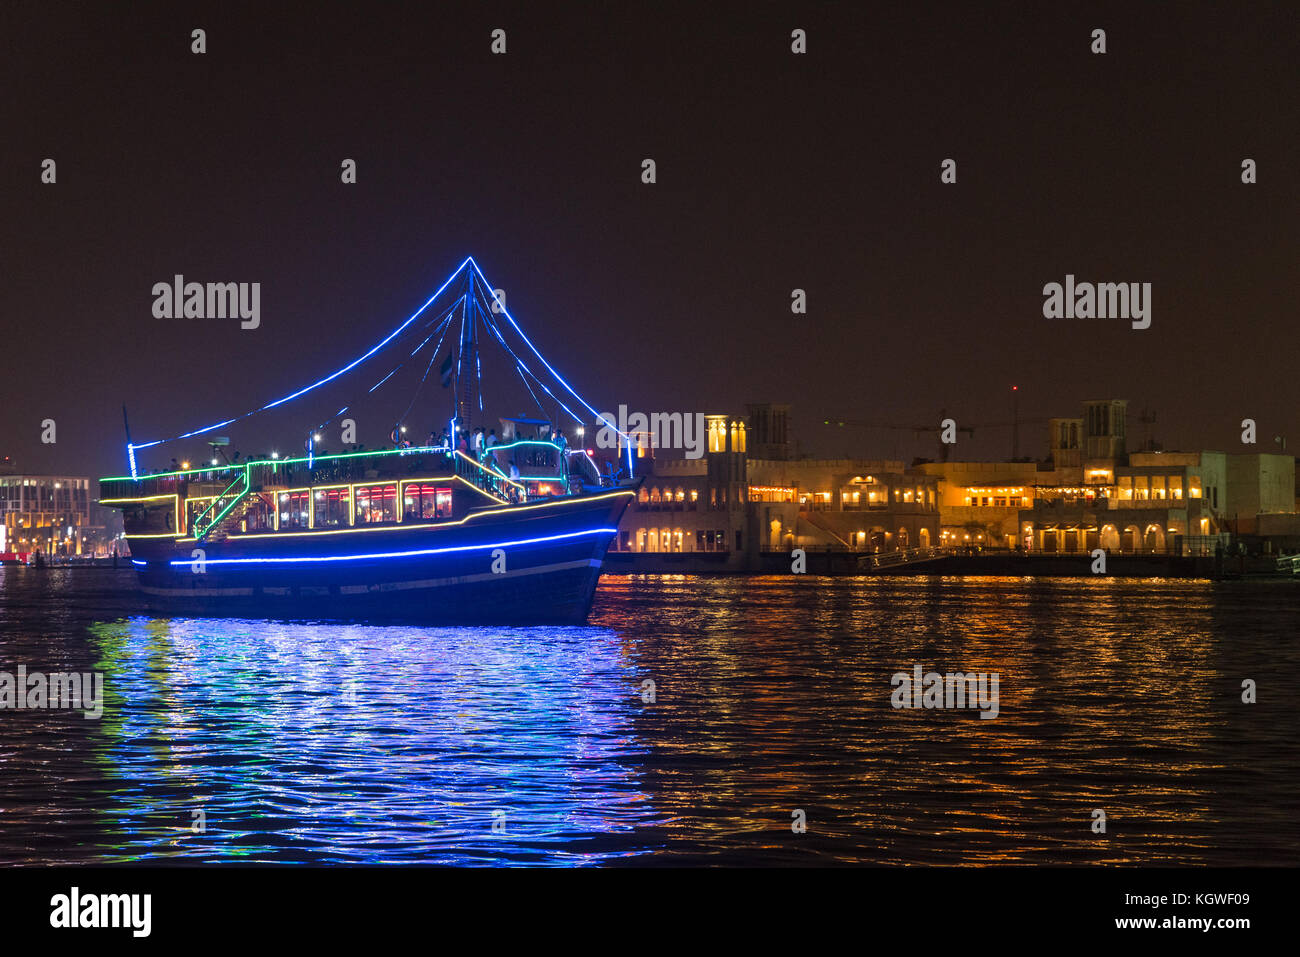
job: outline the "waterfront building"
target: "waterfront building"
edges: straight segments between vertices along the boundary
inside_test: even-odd
[[[938,479],[904,467],[901,462],[872,459],[792,459],[787,406],[750,405],[747,416],[715,414],[706,416],[707,449],[700,459],[668,457],[646,442],[639,448],[635,471],[645,479],[636,500],[623,516],[611,553],[691,556],[711,564],[739,570],[761,568],[763,554],[788,553],[796,548],[813,551],[870,554],[939,544]],[[775,457],[765,459],[749,453],[752,434],[756,450]]]
[[[1019,513],[1021,548],[1046,552],[1091,551],[1096,548],[1125,553],[1211,554],[1235,535],[1257,535],[1261,524],[1277,532],[1295,527],[1295,457],[1280,454],[1230,453],[1207,450],[1188,452],[1153,450],[1127,452],[1125,400],[1111,399],[1085,402],[1082,419],[1049,419],[1050,467],[1038,471],[1032,498]]]
[[[760,567],[762,555],[795,549],[877,553],[930,545],[1053,553],[1105,549],[1115,553],[1209,555],[1235,537],[1262,549],[1300,549],[1294,456],[1269,453],[1127,451],[1127,401],[1113,398],[1084,402],[1081,416],[1049,418],[1045,458],[1035,461],[904,463],[873,458],[809,459],[793,455],[788,406],[750,404],[746,416],[709,415],[707,453],[699,460],[665,457],[648,441],[640,451],[637,473],[646,477],[637,502],[626,512],[613,550],[624,553],[709,554],[711,561],[740,569]]]
[[[101,513],[99,525],[92,522],[92,506],[89,476],[0,474],[0,552],[25,554],[40,552],[47,556],[66,557],[91,553],[106,546],[110,537]]]

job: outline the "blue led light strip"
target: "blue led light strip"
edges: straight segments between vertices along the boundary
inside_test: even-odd
[[[494,333],[504,349],[513,357],[518,367],[532,377],[543,390],[549,396],[575,421],[581,424],[585,424],[584,420],[572,412],[546,385],[541,379],[531,372],[523,361],[505,341],[494,323],[489,318],[485,318],[485,322]],[[542,410],[543,418],[547,415],[539,402],[538,407]],[[536,397],[534,393],[534,401]]]
[[[333,373],[299,390],[242,415],[199,429],[168,438],[146,443],[137,443],[132,447],[136,450],[146,448],[175,440],[203,434],[233,423],[241,418],[279,406],[335,379],[354,368],[383,348],[416,320],[441,295],[472,261],[468,256],[436,292],[406,320],[370,350]]]
[[[521,336],[532,351],[557,381],[600,421],[605,421],[597,411],[591,406],[555,371],[523,332],[510,314],[508,309],[503,303],[500,307],[500,312],[506,316],[517,333]],[[471,256],[469,260],[476,273],[488,289],[493,288]],[[626,439],[631,438],[623,433],[618,433]]]
[[[314,556],[283,558],[205,559],[202,564],[209,565],[236,564],[287,564],[353,561],[397,558],[511,547],[595,535],[617,533],[617,528],[595,528],[578,532],[513,541],[476,545],[414,550],[410,551],[334,556]],[[194,558],[169,561],[172,566],[183,566],[196,564]]]

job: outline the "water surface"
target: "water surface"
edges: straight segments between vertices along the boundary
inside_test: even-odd
[[[127,570],[41,570],[0,568],[0,671],[103,671],[107,701],[100,721],[63,711],[0,711],[0,862],[217,862],[554,864],[1300,864],[1300,768],[1292,693],[1300,585],[1104,579],[874,578],[629,576],[603,578],[591,622],[582,628],[437,628],[148,617],[132,605]],[[890,676],[917,664],[928,670],[999,673],[1000,715],[986,721],[973,711],[892,709]],[[1241,682],[1257,681],[1259,703],[1242,704]],[[1091,831],[1094,809],[1107,813],[1106,835]],[[805,834],[791,831],[797,811],[807,820]]]

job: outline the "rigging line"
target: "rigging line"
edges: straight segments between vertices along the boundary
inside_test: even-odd
[[[505,342],[501,335],[489,318],[483,323],[491,331],[505,353],[514,359],[516,371],[520,376],[522,381],[532,398],[540,416],[546,418],[545,409],[529,383],[521,362]]]
[[[345,406],[318,425],[312,431],[319,431],[327,426],[350,408],[350,406]],[[440,323],[445,328],[449,321],[458,303],[453,304],[451,308],[441,315],[439,319],[430,321],[429,325],[433,325],[435,322]],[[373,387],[369,390],[367,394],[374,391],[390,376],[404,365],[405,360],[387,376]],[[430,361],[430,365],[434,361],[441,346],[442,341],[440,338],[438,348],[434,350],[433,357]],[[438,331],[436,328],[425,341],[427,343]],[[427,377],[428,371],[427,367],[425,375]],[[414,356],[415,352],[410,355]],[[406,416],[404,412],[403,418]],[[416,352],[420,351],[417,348]],[[415,402],[413,398],[412,403]]]
[[[302,395],[326,383],[351,370],[387,345],[421,315],[450,285],[473,259],[467,257],[432,296],[399,326],[370,350],[340,369],[310,385],[261,407],[221,422],[179,435],[147,443],[134,445],[133,449],[140,449],[202,434],[233,423],[239,419],[273,408]]]
[[[516,370],[531,395],[540,415],[544,417],[544,410],[541,404],[531,386],[528,382],[528,380],[523,371],[516,366]]]
[[[312,430],[314,432],[323,429],[338,417],[348,410],[349,406],[344,406],[330,417],[319,424]]]
[[[436,326],[443,329],[445,335],[445,329],[454,315],[455,311],[460,303],[459,299],[450,306],[450,307],[440,314],[438,318],[429,321],[424,327]],[[413,352],[386,376],[372,387],[368,390],[367,394],[372,393],[390,377],[404,366],[415,353]],[[438,348],[434,352],[430,362],[434,361],[441,346],[442,340],[440,338]],[[438,332],[438,328],[435,329],[425,341],[426,343]],[[346,411],[346,408],[337,413],[331,418],[336,418],[344,411]],[[426,367],[426,376],[429,371]],[[420,350],[417,348],[416,353]],[[406,416],[404,412],[403,418]]]
[[[558,382],[562,385],[589,411],[601,422],[605,422],[604,417],[584,400],[551,366],[523,332],[513,318],[505,305],[501,305],[500,310],[507,318],[532,351]],[[474,260],[470,256],[470,262],[475,272],[488,288],[492,288]],[[624,439],[630,439],[628,435],[624,435]],[[617,427],[613,428],[617,432]]]
[[[477,387],[478,397],[478,404],[480,412],[484,411],[482,391],[481,360],[481,353],[477,346],[474,350],[474,356],[476,364]],[[473,336],[476,319],[471,319],[471,336]],[[476,314],[479,308],[475,302],[475,308]]]
[[[395,373],[402,368],[405,363],[403,362],[398,365],[378,382],[368,390],[368,394],[372,393],[391,377]]]
[[[586,421],[575,415],[557,396],[555,396],[543,381],[529,370],[526,365],[510,347],[505,342],[495,324],[487,319],[488,323],[505,349],[515,358],[517,364],[532,377],[537,384],[575,421],[584,426]],[[541,413],[546,417],[544,408]]]
[[[451,315],[449,314],[444,321],[441,329],[442,333],[438,343],[433,351],[425,372],[412,397],[399,421],[404,421],[418,398],[427,379],[433,365],[439,356],[446,333],[450,326]]]
[[[489,327],[503,348],[514,360],[521,377],[527,376],[532,378],[544,392],[562,406],[564,405],[558,400],[541,379],[537,377],[508,345],[494,323],[488,322]],[[525,378],[524,381],[538,407],[540,415],[544,418],[549,418],[546,410]],[[576,421],[583,423],[566,406],[565,410]]]
[[[578,416],[562,401],[554,394],[540,377],[533,373],[518,355],[508,345],[495,323],[489,316],[494,331],[504,348],[509,352],[516,362],[542,389],[561,408],[576,422],[580,425],[585,425],[585,420]],[[498,303],[500,312],[505,312],[505,308],[493,294],[492,300]],[[550,418],[539,402],[539,406],[543,418]],[[597,420],[604,422],[603,418],[597,413]],[[558,421],[558,409],[554,417]]]

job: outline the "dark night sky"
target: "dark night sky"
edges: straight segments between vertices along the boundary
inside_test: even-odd
[[[344,364],[402,321],[471,253],[545,353],[598,408],[736,410],[754,399],[791,402],[805,451],[932,455],[933,440],[880,432],[832,436],[818,423],[824,415],[934,424],[944,408],[962,424],[1007,421],[1009,385],[1019,384],[1022,416],[1076,415],[1084,398],[1129,398],[1131,436],[1141,407],[1157,410],[1156,436],[1168,447],[1240,449],[1238,422],[1256,417],[1263,447],[1279,432],[1300,448],[1295,340],[1298,227],[1297,15],[1293,4],[837,5],[484,4],[316,4],[289,13],[280,5],[6,3],[0,13],[0,296],[5,336],[0,447],[25,470],[117,475],[125,469],[119,404],[127,402],[137,439],[170,434],[247,410]],[[1134,332],[1125,321],[1044,320],[1041,287],[1069,273],[1083,280],[1152,282],[1153,326]],[[243,332],[234,321],[154,319],[151,286],[179,272],[194,280],[262,282],[262,328]],[[963,436],[955,457],[1005,457],[1008,429]],[[1042,426],[1022,430],[1022,451],[1043,451]],[[791,316],[790,289],[808,290],[809,315]],[[508,30],[508,54],[488,53],[492,28]],[[358,160],[358,185],[339,183],[342,158]],[[38,182],[43,157],[57,159],[58,185]],[[58,445],[39,443],[41,419],[58,421]],[[789,52],[792,28],[808,30],[808,55]],[[943,158],[958,160],[958,184],[938,182]],[[208,53],[189,53],[192,28],[207,29]],[[1258,161],[1259,184],[1239,182],[1244,157]],[[245,431],[234,442],[249,450],[277,440]],[[1092,28],[1107,29],[1108,53],[1089,52]],[[658,184],[639,182],[644,157],[657,160]],[[361,439],[375,445],[387,429],[377,415]],[[297,435],[319,410],[305,411],[284,429]]]

